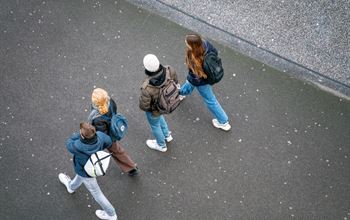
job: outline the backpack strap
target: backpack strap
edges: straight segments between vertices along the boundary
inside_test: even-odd
[[[166,76],[164,85],[166,85],[169,80],[171,80],[170,66],[165,66],[165,74]]]

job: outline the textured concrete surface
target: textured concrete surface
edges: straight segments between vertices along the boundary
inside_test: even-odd
[[[184,37],[188,30],[168,20],[145,11],[123,1],[50,1],[1,1],[0,18],[1,23],[0,39],[0,174],[0,220],[35,219],[97,219],[94,213],[98,206],[83,186],[73,195],[67,193],[57,176],[60,171],[73,176],[71,156],[65,149],[64,142],[70,134],[78,129],[78,123],[87,117],[91,91],[96,86],[106,88],[118,104],[118,109],[129,118],[130,131],[123,143],[142,171],[140,176],[133,178],[123,175],[113,162],[106,177],[98,179],[102,190],[116,208],[120,220],[219,219],[307,219],[350,219],[350,102],[332,95],[298,80],[214,42],[221,54],[225,70],[224,80],[213,89],[231,119],[232,131],[226,133],[215,129],[210,123],[212,118],[197,93],[187,98],[173,114],[166,116],[174,137],[166,153],[155,152],[145,146],[146,139],[151,137],[144,113],[138,109],[139,84],[143,78],[142,58],[149,51],[158,55],[162,63],[172,64],[177,70],[182,83],[185,79],[184,52]]]
[[[154,1],[140,0],[128,0],[131,2],[156,12],[183,25],[188,28],[201,34],[224,43],[232,48],[261,61],[293,76],[313,83],[325,89],[332,90],[340,96],[344,95],[350,98],[350,44],[349,39],[350,28],[348,24],[350,20],[350,2],[346,0],[340,1],[317,0],[305,1],[280,1],[264,0],[250,1],[238,0],[234,1],[226,0],[205,0],[201,1],[159,0]]]

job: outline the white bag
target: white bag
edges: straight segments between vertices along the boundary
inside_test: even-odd
[[[89,176],[93,177],[102,176],[106,174],[107,169],[109,165],[111,154],[104,151],[97,151],[97,152],[91,155],[89,159],[86,163],[84,167],[85,170]]]

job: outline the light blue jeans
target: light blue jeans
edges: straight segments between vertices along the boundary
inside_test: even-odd
[[[108,215],[112,216],[116,214],[115,209],[104,195],[99,186],[97,182],[96,178],[88,178],[77,175],[69,183],[69,187],[74,191],[78,189],[83,182],[85,186],[91,194],[95,200],[102,208]]]
[[[204,102],[209,110],[214,116],[218,121],[219,123],[223,124],[227,122],[228,122],[228,117],[227,115],[217,100],[214,93],[213,94],[212,86],[208,84],[200,86],[196,86],[192,85],[189,81],[185,80],[187,81],[181,86],[180,95],[190,95],[196,87]]]
[[[153,134],[156,139],[158,145],[161,146],[166,146],[165,139],[165,138],[169,136],[170,134],[168,127],[168,126],[163,115],[158,116],[154,116],[153,117],[152,112],[146,112],[146,116],[150,126]]]

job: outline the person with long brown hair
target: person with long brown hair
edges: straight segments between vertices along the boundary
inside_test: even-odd
[[[218,53],[214,46],[210,42],[203,39],[199,35],[195,34],[186,35],[185,41],[186,47],[186,65],[188,69],[188,73],[186,82],[181,86],[180,95],[185,96],[191,94],[195,88],[197,89],[202,98],[210,112],[212,113],[215,118],[212,121],[213,126],[228,132],[231,128],[231,125],[229,124],[229,120],[227,115],[216,98],[215,94],[213,93],[212,86],[207,82],[208,74],[205,72],[204,67],[205,55],[210,52],[215,53],[217,56]]]
[[[110,98],[106,90],[101,88],[97,88],[93,90],[91,99],[92,103],[91,111],[88,120],[97,130],[109,135],[110,122],[112,115],[117,113],[117,106],[114,100]],[[138,174],[139,170],[136,163],[132,160],[128,154],[119,141],[113,141],[111,148],[108,148],[108,151],[111,153],[114,160],[123,172],[127,173],[130,176],[134,176]]]

